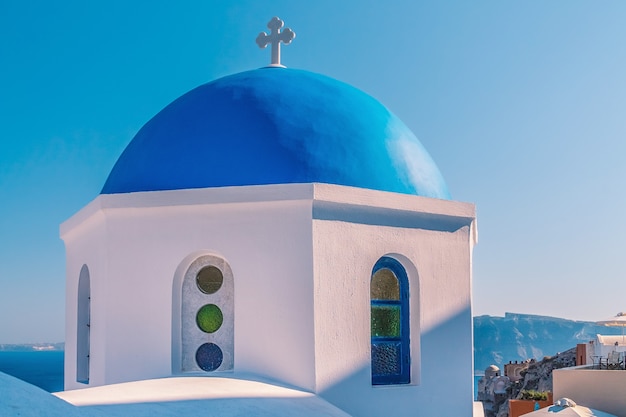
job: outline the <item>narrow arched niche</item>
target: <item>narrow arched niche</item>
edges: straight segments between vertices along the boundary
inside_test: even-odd
[[[91,307],[90,274],[87,265],[83,265],[81,269],[78,282],[77,301],[77,334],[76,357],[76,381],[81,383],[88,384],[90,376],[89,367],[90,359]]]
[[[175,325],[173,335],[173,373],[232,371],[234,364],[234,290],[233,273],[227,261],[221,257],[203,253],[184,266],[179,285],[175,281],[174,296],[175,300],[173,314]]]

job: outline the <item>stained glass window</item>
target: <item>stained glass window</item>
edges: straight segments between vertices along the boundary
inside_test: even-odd
[[[400,262],[390,257],[382,257],[375,265],[372,272],[370,289],[371,305],[371,360],[372,384],[376,385],[397,384],[406,384],[410,382],[409,322],[408,285],[408,279],[406,271]]]
[[[180,327],[173,326],[172,349],[179,353],[173,356],[172,369],[180,373],[206,371],[215,372],[228,371],[234,369],[234,282],[232,270],[226,260],[219,256],[207,253],[196,257],[190,264],[185,260],[186,271],[182,277],[177,277],[174,287],[175,297],[179,297],[180,303],[173,303],[176,324],[180,323]]]
[[[371,282],[371,298],[378,300],[400,300],[400,290],[398,278],[395,275],[389,268],[381,268],[373,274]]]
[[[198,273],[196,278],[196,282],[198,287],[203,293],[208,294],[212,294],[216,292],[221,288],[223,281],[223,275],[221,270],[214,266],[208,266],[201,269]]]
[[[219,346],[213,343],[204,343],[197,349],[196,354],[196,361],[199,367],[203,370],[209,372],[214,371],[219,368],[222,363],[223,359],[223,353]]]
[[[207,333],[213,333],[218,330],[221,326],[223,322],[223,316],[222,312],[219,307],[214,304],[208,304],[201,307],[197,313],[196,318],[196,322],[199,328],[203,331]]]
[[[372,305],[371,310],[371,333],[373,337],[400,337],[400,327],[401,309],[399,305]]]
[[[401,350],[400,343],[372,343],[372,375],[395,375],[400,373],[400,352]]]

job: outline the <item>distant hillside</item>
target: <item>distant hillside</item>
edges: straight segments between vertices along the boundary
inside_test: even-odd
[[[474,317],[474,346],[475,370],[481,372],[490,365],[494,364],[500,367],[510,361],[519,361],[531,358],[541,359],[545,356],[550,356],[574,347],[579,343],[585,343],[595,338],[595,334],[621,334],[621,328],[601,326],[592,322],[574,321],[565,319],[533,315],[506,313],[504,317],[484,316]]]

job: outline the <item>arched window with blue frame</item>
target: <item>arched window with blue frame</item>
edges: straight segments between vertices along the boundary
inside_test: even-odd
[[[406,384],[410,383],[409,304],[409,285],[406,271],[400,262],[393,258],[385,256],[379,259],[373,267],[370,286],[371,314],[371,361],[372,385]]]

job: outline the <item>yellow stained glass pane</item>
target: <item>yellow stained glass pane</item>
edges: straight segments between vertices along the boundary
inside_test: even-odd
[[[395,274],[390,269],[382,268],[377,271],[373,274],[371,282],[371,300],[400,300],[400,293],[399,282]]]

